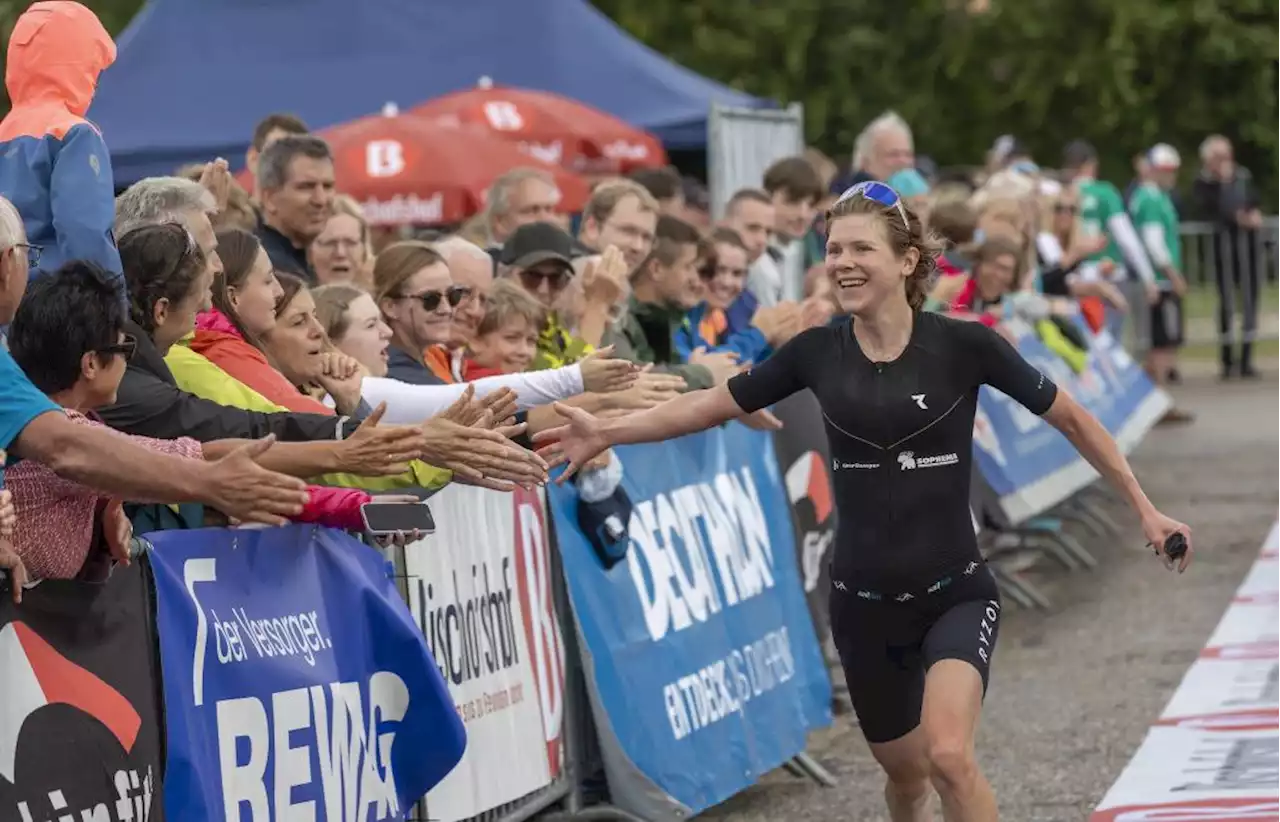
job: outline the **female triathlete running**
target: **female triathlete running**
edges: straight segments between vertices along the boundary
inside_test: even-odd
[[[605,422],[569,406],[556,406],[568,424],[539,434],[536,441],[557,444],[554,463],[569,463],[560,482],[601,451],[615,445],[660,441],[699,431],[762,409],[804,389],[811,389],[821,404],[832,451],[839,526],[832,566],[831,624],[861,729],[887,775],[886,798],[893,822],[921,822],[929,817],[930,785],[940,794],[947,821],[990,822],[997,819],[995,797],[975,762],[974,737],[999,623],[1001,598],[976,544],[969,510],[973,423],[980,385],[992,385],[1057,427],[1092,466],[1119,489],[1139,517],[1144,534],[1159,554],[1175,531],[1190,539],[1189,527],[1161,514],[1144,494],[1117,445],[1096,419],[1019,355],[1000,335],[982,324],[920,311],[934,271],[937,248],[895,192],[882,183],[863,183],[848,190],[829,211],[826,267],[843,309],[853,317],[799,334],[762,364],[716,388],[686,394],[649,410]],[[1178,568],[1184,571],[1191,557],[1189,547]]]

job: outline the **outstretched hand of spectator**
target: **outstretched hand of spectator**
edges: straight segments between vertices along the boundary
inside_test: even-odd
[[[478,421],[481,425],[465,426],[447,418],[446,412],[429,419],[421,428],[426,440],[423,459],[432,464],[453,471],[456,480],[496,490],[512,490],[515,485],[530,488],[545,481],[547,466],[541,457],[511,442],[502,430],[491,430],[488,426],[492,413],[486,410]]]
[[[273,434],[234,450],[225,457],[213,462],[198,462],[193,465],[193,470],[203,470],[202,486],[206,489],[202,501],[238,521],[259,523],[274,526],[287,524],[288,518],[300,514],[308,499],[306,485],[302,480],[267,470],[254,461],[269,449],[276,440]]]
[[[623,391],[613,392],[603,395],[604,412],[618,411],[627,413],[647,409],[679,396],[687,387],[685,380],[678,375],[642,370],[638,375],[634,385]]]
[[[16,528],[17,515],[11,491],[4,489],[0,489],[0,538],[12,537]]]
[[[635,385],[640,373],[639,366],[627,360],[611,358],[615,347],[609,346],[595,351],[580,361],[584,390],[593,393],[609,393],[623,391]]]
[[[693,351],[689,358],[689,363],[707,368],[711,374],[714,384],[720,385],[739,372],[739,356],[732,352],[708,352],[705,347],[699,347]]]
[[[422,453],[421,432],[414,426],[378,426],[387,410],[384,401],[365,419],[349,437],[340,443],[339,470],[363,476],[395,476],[407,470],[409,462],[420,457]]]
[[[115,498],[106,503],[101,515],[101,526],[110,557],[119,564],[127,566],[131,563],[130,546],[133,535],[133,526],[123,509],[123,503]]]
[[[587,263],[582,275],[583,296],[589,302],[604,306],[614,306],[626,295],[628,268],[623,253],[615,246],[609,245],[597,260]]]
[[[12,600],[16,605],[21,603],[23,590],[28,581],[27,571],[19,555],[7,539],[0,538],[0,570],[6,572],[11,589]]]

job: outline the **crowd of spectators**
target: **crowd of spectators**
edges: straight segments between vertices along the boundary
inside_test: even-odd
[[[291,114],[272,114],[251,135],[249,191],[236,184],[222,158],[137,182],[116,197],[103,141],[83,118],[97,73],[115,53],[93,14],[71,2],[24,13],[9,47],[14,109],[0,126],[0,194],[0,322],[7,326],[0,442],[10,461],[0,513],[0,564],[28,577],[98,576],[127,556],[132,531],[291,520],[358,529],[360,506],[375,498],[408,502],[456,481],[499,490],[543,482],[547,466],[527,437],[559,422],[551,403],[561,401],[607,416],[643,410],[683,392],[721,384],[806,328],[830,322],[838,311],[824,270],[823,210],[849,185],[876,179],[896,189],[945,245],[925,306],[1002,328],[1024,321],[1072,367],[1082,367],[1085,344],[1068,315],[1079,310],[1093,330],[1117,333],[1136,307],[1121,285],[1135,278],[1157,331],[1147,363],[1155,380],[1176,379],[1183,289],[1176,212],[1168,194],[1180,158],[1162,144],[1144,153],[1128,204],[1115,186],[1097,179],[1096,152],[1080,141],[1067,146],[1059,172],[1043,169],[1011,138],[1000,138],[977,178],[941,180],[932,164],[916,156],[909,126],[892,112],[872,122],[858,138],[848,172],[817,151],[778,160],[755,186],[737,191],[714,222],[701,189],[668,168],[597,180],[581,215],[564,214],[554,178],[534,168],[514,168],[492,183],[485,212],[459,227],[371,228],[355,202],[336,190],[330,147]],[[583,504],[626,514],[621,461],[607,452],[580,473]],[[1253,226],[1257,208],[1219,175],[1203,185],[1226,217]],[[70,37],[85,49],[73,64],[41,65],[41,42]],[[744,421],[768,429],[778,422],[764,411]]]

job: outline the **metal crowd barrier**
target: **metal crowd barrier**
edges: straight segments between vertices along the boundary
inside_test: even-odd
[[[1258,282],[1274,282],[1277,277],[1277,246],[1280,233],[1280,218],[1272,216],[1264,218],[1262,229],[1257,231],[1240,232],[1234,237],[1214,224],[1206,222],[1182,222],[1179,227],[1184,265],[1184,275],[1191,284],[1216,286],[1223,270],[1235,270],[1242,264],[1258,278]]]

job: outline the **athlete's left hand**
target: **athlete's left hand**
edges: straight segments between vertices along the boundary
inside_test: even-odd
[[[1187,551],[1177,563],[1177,569],[1180,573],[1186,570],[1193,556],[1192,535],[1190,527],[1185,524],[1168,517],[1153,509],[1151,513],[1143,519],[1142,526],[1144,535],[1156,554],[1170,571],[1174,568],[1174,560],[1166,554],[1164,548],[1166,540],[1176,532],[1181,532],[1187,541]]]

